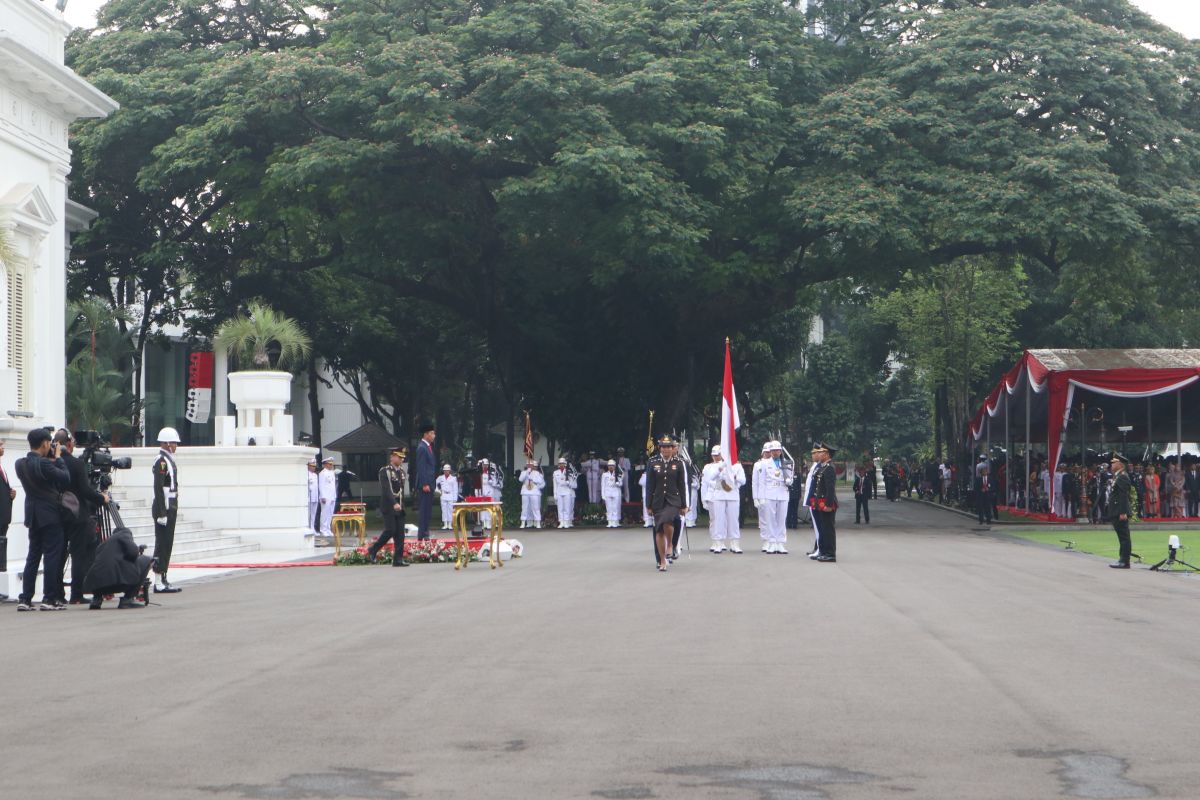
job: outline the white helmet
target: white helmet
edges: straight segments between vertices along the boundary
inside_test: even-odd
[[[720,445],[714,445],[711,449],[711,455],[716,456],[722,455],[722,449]]]
[[[450,464],[444,464],[442,468],[443,471],[450,471],[452,468]]]
[[[158,432],[157,441],[160,443],[180,443],[181,441],[180,437],[176,429],[172,427],[164,427]]]

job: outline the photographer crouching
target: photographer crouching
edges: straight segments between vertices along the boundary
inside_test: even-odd
[[[62,459],[70,475],[70,489],[79,500],[79,513],[73,522],[64,522],[66,545],[71,561],[70,587],[70,604],[82,604],[84,600],[84,579],[93,563],[99,541],[100,522],[98,515],[110,501],[110,496],[94,487],[90,478],[88,468],[84,461],[75,456],[76,438],[66,429],[60,429],[54,435],[53,442],[61,447]]]

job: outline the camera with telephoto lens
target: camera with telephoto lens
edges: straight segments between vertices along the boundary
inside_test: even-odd
[[[113,483],[112,470],[124,470],[132,468],[132,460],[129,456],[115,457],[111,454],[110,446],[97,431],[78,431],[74,433],[75,442],[84,448],[81,460],[87,468],[88,480],[95,489],[102,492],[108,490]]]

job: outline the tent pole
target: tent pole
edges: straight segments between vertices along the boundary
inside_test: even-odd
[[[1006,385],[1003,392],[1005,407],[1005,499],[1004,505],[1009,505],[1010,499],[1011,476],[1010,451],[1010,427],[1009,423],[1010,411],[1010,401]]]
[[[1153,444],[1152,416],[1151,397],[1147,397],[1147,427],[1146,440],[1147,444],[1146,449],[1146,453],[1149,453],[1152,458]]]
[[[1177,408],[1177,465],[1181,472],[1183,467],[1182,458],[1182,388],[1176,390]]]
[[[1031,381],[1027,371],[1026,379],[1025,424],[1025,464],[1023,481],[1026,485],[1025,496],[1025,512],[1030,512],[1030,498],[1032,490],[1030,455],[1031,437],[1030,417],[1031,413],[1031,396],[1032,392]]]

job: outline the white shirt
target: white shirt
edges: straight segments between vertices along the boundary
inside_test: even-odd
[[[788,490],[788,483],[785,478],[783,469],[775,463],[772,458],[764,458],[757,462],[753,469],[753,476],[752,493],[755,500],[787,500],[789,495]]]
[[[747,480],[743,466],[739,463],[731,465],[723,460],[705,465],[702,474],[703,497],[707,500],[729,500],[736,501],[740,499],[739,488],[745,485]],[[722,487],[722,480],[731,485],[732,489],[727,490]]]
[[[319,499],[332,503],[336,500],[337,491],[336,484],[336,474],[333,470],[323,469],[318,474],[318,489]]]
[[[319,501],[318,474],[310,470],[307,473],[308,497],[309,503],[315,503]]]
[[[540,469],[534,469],[526,467],[521,473],[519,478],[521,485],[520,495],[524,496],[540,496],[545,486],[545,479]]]
[[[459,489],[457,477],[452,474],[448,475],[443,474],[438,476],[435,482],[435,490],[440,493],[443,500],[457,501],[459,497]]]
[[[572,481],[568,480],[567,470],[565,468],[555,469],[553,477],[555,495],[566,494],[574,494],[575,488]]]
[[[602,495],[617,496],[621,495],[621,488],[623,484],[623,476],[619,477],[614,473],[606,471],[601,476],[601,482]]]

